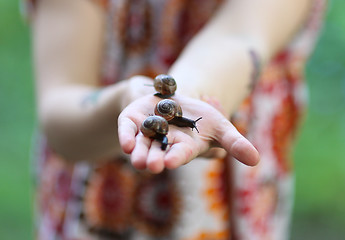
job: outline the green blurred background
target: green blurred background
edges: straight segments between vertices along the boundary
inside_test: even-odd
[[[345,0],[332,0],[328,8],[324,28],[316,49],[308,65],[307,72],[308,84],[310,91],[310,104],[306,120],[299,135],[295,151],[296,181],[296,191],[291,240],[307,239],[345,240],[345,99]],[[33,239],[33,214],[32,207],[33,201],[31,168],[30,164],[32,139],[35,126],[35,109],[34,94],[29,28],[20,14],[18,1],[8,0],[0,0],[0,240],[28,240]]]

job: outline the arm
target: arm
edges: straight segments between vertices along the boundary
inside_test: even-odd
[[[100,88],[97,83],[99,77],[103,42],[104,20],[104,14],[102,9],[91,1],[79,0],[39,0],[33,22],[33,31],[34,53],[36,71],[37,101],[39,120],[50,146],[67,159],[74,161],[87,159],[92,160],[110,156],[120,152],[116,128],[117,118],[122,108],[124,92],[129,82],[125,81],[105,88]]]
[[[177,93],[173,98],[180,103],[186,116],[195,119],[202,116],[202,120],[197,123],[201,134],[187,130],[178,129],[172,126],[167,138],[172,139],[171,146],[166,153],[159,150],[159,144],[144,137],[139,132],[140,123],[145,119],[144,115],[140,118],[132,113],[144,107],[139,103],[151,101],[151,106],[158,101],[149,96],[130,105],[122,112],[119,118],[119,132],[120,142],[124,151],[131,154],[131,159],[134,166],[141,169],[147,168],[154,172],[159,172],[166,168],[176,168],[187,163],[196,157],[206,152],[213,146],[220,146],[237,159],[247,165],[254,165],[258,163],[259,156],[256,150],[229,122],[228,118],[250,91],[251,78],[254,68],[249,52],[254,50],[261,60],[262,66],[290,40],[306,18],[310,0],[284,0],[280,1],[270,0],[260,0],[256,1],[244,0],[228,0],[213,19],[193,39],[188,45],[172,67],[169,73],[176,79],[178,88]],[[225,116],[211,106],[199,100],[204,96],[218,100],[225,112]]]
[[[225,2],[216,16],[212,20],[190,43],[170,70],[170,74],[175,77],[178,83],[178,91],[188,96],[199,98],[203,95],[215,97],[219,100],[226,112],[226,117],[232,114],[244,98],[250,91],[251,75],[254,70],[253,62],[248,51],[254,51],[261,61],[262,67],[280,50],[290,41],[294,34],[301,26],[305,20],[310,6],[311,0],[259,0],[255,1],[247,0],[230,0]]]

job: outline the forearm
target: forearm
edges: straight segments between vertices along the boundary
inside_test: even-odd
[[[38,112],[40,124],[51,148],[71,161],[87,160],[91,161],[111,156],[120,153],[117,134],[117,118],[123,107],[123,95],[128,82],[124,81],[118,84],[103,88],[99,88],[76,85],[74,86],[66,85],[47,91],[38,98]]]
[[[301,26],[306,17],[310,4],[310,0],[296,1],[298,0],[289,1],[259,0],[261,1],[233,0],[225,3],[217,14],[189,44],[170,70],[170,74],[175,77],[178,83],[178,91],[191,96],[200,98],[205,95],[217,98],[223,107],[227,116],[232,114],[240,102],[250,92],[254,73],[258,72],[258,64],[262,67],[284,46],[290,41],[294,34]],[[260,64],[256,63],[259,59]],[[256,58],[252,53],[256,54]]]
[[[117,117],[121,109],[120,101],[123,95],[124,87],[123,83],[103,88],[99,88],[100,67],[102,55],[104,30],[105,26],[103,10],[91,1],[76,0],[72,1],[62,0],[40,0],[36,6],[34,18],[32,22],[37,95],[39,121],[50,146],[59,154],[72,161],[85,160],[94,160],[109,156],[117,152]]]
[[[251,75],[253,68],[249,50],[249,46],[242,43],[235,39],[214,39],[214,44],[210,45],[206,48],[202,47],[204,39],[192,46],[174,65],[169,72],[177,80],[177,93],[197,98],[209,97],[216,98],[219,102],[226,116],[230,116],[243,98],[248,94],[251,89]],[[198,52],[198,48],[203,50]]]

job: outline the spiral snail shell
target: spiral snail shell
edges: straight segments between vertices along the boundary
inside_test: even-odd
[[[163,150],[165,150],[168,144],[167,134],[169,129],[167,120],[160,116],[150,116],[144,120],[140,128],[140,129],[144,136],[154,139],[162,143],[161,148]]]
[[[175,101],[168,99],[164,99],[157,103],[157,104],[154,111],[156,115],[162,116],[164,118],[168,121],[169,121],[176,117],[182,117],[182,109]]]
[[[157,103],[156,107],[155,108],[155,114],[164,118],[168,121],[168,123],[181,127],[188,127],[192,128],[193,131],[194,127],[199,134],[199,131],[196,126],[196,122],[203,118],[201,117],[196,120],[193,120],[186,118],[182,116],[182,109],[180,105],[179,105],[174,101],[170,99],[164,99]]]
[[[155,95],[162,98],[168,98],[172,96],[175,92],[177,87],[176,82],[174,78],[168,75],[163,74],[159,74],[161,75],[156,76],[154,80],[154,87],[157,92]]]

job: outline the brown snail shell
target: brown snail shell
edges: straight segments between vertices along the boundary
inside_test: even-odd
[[[153,137],[157,134],[161,134],[166,135],[168,132],[168,122],[163,117],[159,116],[148,116],[150,117],[146,118],[142,124],[140,129],[144,135],[145,136],[149,137]]]
[[[162,100],[158,103],[157,104],[155,108],[155,114],[161,116],[167,120],[169,124],[171,124],[175,125],[179,127],[188,127],[192,128],[193,131],[194,127],[199,134],[199,131],[196,125],[196,122],[202,119],[202,117],[198,118],[199,119],[193,120],[189,119],[182,116],[183,114],[181,106],[174,101],[170,99],[166,99]]]
[[[156,115],[162,116],[164,118],[168,121],[169,121],[176,117],[182,117],[182,108],[174,101],[170,99],[164,99],[157,103],[157,104],[154,111]]]
[[[140,128],[140,129],[144,136],[154,139],[162,143],[161,148],[163,150],[165,150],[168,144],[168,140],[166,135],[167,135],[169,128],[167,120],[160,116],[149,116],[149,117],[145,119]]]
[[[157,92],[159,92],[155,95],[163,98],[167,98],[173,95],[174,95],[175,92],[177,87],[175,79],[169,75],[163,74],[159,74],[161,75],[156,76],[154,80],[154,87]]]

